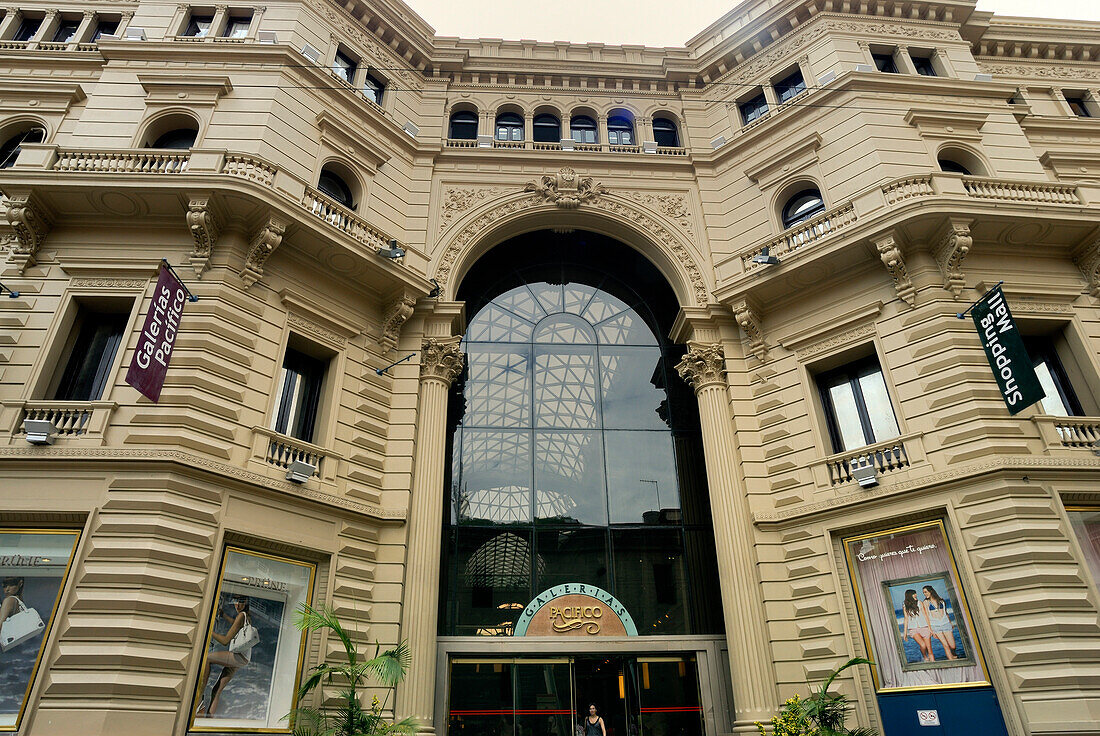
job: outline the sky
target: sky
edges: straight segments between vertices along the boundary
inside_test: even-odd
[[[567,3],[519,0],[404,0],[442,36],[501,38],[509,40],[531,39],[541,41],[599,42],[609,44],[640,44],[650,46],[680,46],[734,6],[734,0],[589,0]],[[1100,21],[1100,0],[979,0],[977,9],[1007,15]]]

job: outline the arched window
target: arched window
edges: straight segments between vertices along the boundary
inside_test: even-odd
[[[11,136],[0,147],[0,169],[10,168],[15,164],[21,151],[22,143],[42,143],[45,139],[45,129],[35,126]]]
[[[523,125],[523,120],[518,114],[512,113],[503,113],[497,116],[496,123],[496,139],[502,141],[522,141],[524,136]]]
[[[572,138],[575,142],[582,143],[593,144],[597,142],[597,130],[595,121],[587,116],[580,115],[572,117],[570,125]]]
[[[634,145],[635,141],[633,124],[630,119],[624,116],[610,116],[608,119],[608,143],[614,145]]]
[[[677,129],[675,122],[666,118],[653,118],[653,128],[655,140],[659,147],[680,147]]]
[[[633,250],[604,236],[580,232],[565,236],[539,230],[496,247],[467,272],[458,294],[473,314],[463,340],[468,370],[452,392],[450,423],[452,454],[441,595],[446,604],[442,630],[449,635],[498,635],[508,632],[525,605],[544,589],[565,582],[591,584],[612,593],[627,607],[642,635],[703,633],[720,627],[720,608],[714,600],[714,551],[695,397],[674,370],[685,349],[665,339],[678,311],[677,300],[657,269]]]
[[[967,169],[964,165],[950,158],[942,156],[938,158],[938,164],[941,170],[946,173],[952,173],[966,175],[971,175],[971,171]]]
[[[554,114],[544,113],[535,116],[533,120],[533,141],[540,142],[558,143],[561,139],[561,128],[559,119]]]
[[[177,128],[166,132],[159,135],[148,147],[156,149],[164,149],[185,150],[193,147],[197,137],[198,129],[186,128]]]
[[[478,118],[475,112],[469,111],[460,111],[452,114],[450,122],[449,138],[454,139],[473,140],[477,138],[478,128]]]
[[[801,191],[792,196],[783,207],[782,214],[783,227],[788,228],[811,218],[825,210],[825,203],[819,191],[815,187]]]
[[[352,189],[344,179],[329,166],[325,166],[320,173],[317,186],[318,190],[332,199],[350,209],[355,208]]]

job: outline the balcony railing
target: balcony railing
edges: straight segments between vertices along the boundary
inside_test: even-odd
[[[76,439],[102,445],[104,431],[117,404],[107,401],[34,401],[5,402],[0,414],[8,417],[3,423],[10,439],[24,436],[23,422],[28,419],[52,422],[54,429],[53,436],[58,439]]]
[[[457,139],[449,138],[445,140],[445,146],[451,148],[478,148],[478,141],[475,139]]]
[[[190,158],[190,152],[181,153],[150,149],[151,150],[91,151],[59,150],[57,160],[53,167],[57,171],[99,172],[149,174],[177,174],[186,172]]]
[[[493,148],[500,148],[523,149],[527,146],[524,141],[514,141],[510,140],[506,141],[500,140],[493,140]]]
[[[231,154],[226,156],[222,168],[223,173],[256,182],[269,187],[273,185],[277,169],[274,165],[255,157]]]
[[[562,150],[560,142],[533,142],[532,145],[533,150],[554,151]]]
[[[847,203],[808,220],[784,231],[776,237],[762,245],[755,246],[741,255],[744,270],[748,271],[761,266],[752,259],[766,247],[772,255],[781,255],[800,249],[817,242],[856,221],[856,213],[853,203]]]
[[[812,464],[812,468],[816,484],[822,488],[831,488],[855,482],[853,471],[858,468],[869,466],[874,468],[876,478],[881,479],[909,468],[913,465],[923,461],[925,456],[920,434],[910,434],[852,450],[828,456]]]
[[[1042,182],[1038,183],[1007,181],[978,177],[963,177],[963,184],[969,196],[975,198],[1046,204],[1062,204],[1077,205],[1082,204],[1076,185]]]
[[[284,476],[292,463],[296,461],[307,463],[317,468],[311,477],[320,479],[324,483],[335,483],[340,457],[320,446],[278,433],[265,427],[253,427],[252,460],[261,464],[276,469]]]
[[[655,152],[657,155],[678,156],[687,156],[687,151],[685,147],[664,147],[658,146]]]
[[[1100,449],[1100,417],[1057,417],[1046,415],[1040,415],[1032,418],[1033,422],[1037,425],[1048,451],[1052,449]]]
[[[358,241],[375,250],[384,247],[387,243],[389,237],[374,228],[362,218],[312,187],[307,187],[301,205],[314,215]]]
[[[929,196],[935,193],[932,183],[932,174],[906,177],[894,181],[884,186],[882,190],[888,204],[892,204],[916,197]]]

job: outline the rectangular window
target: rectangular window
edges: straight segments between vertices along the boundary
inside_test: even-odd
[[[1067,508],[1067,512],[1071,526],[1076,536],[1084,555],[1087,568],[1095,584],[1100,585],[1100,506],[1094,507]]]
[[[128,313],[117,311],[101,311],[80,305],[70,337],[70,343],[61,373],[55,378],[56,384],[53,399],[63,401],[94,401],[100,399],[107,384],[128,318]]]
[[[1084,95],[1072,95],[1066,94],[1065,98],[1075,116],[1087,118],[1093,117],[1088,107],[1086,99]]]
[[[26,42],[33,38],[42,22],[42,18],[24,18],[19,25],[12,40],[19,42]]]
[[[0,603],[0,646],[3,665],[3,682],[0,686],[0,730],[17,730],[52,626],[79,535],[76,531],[34,529],[30,530],[4,529],[0,531],[0,573],[3,597]]]
[[[897,74],[898,70],[892,53],[872,53],[873,60],[876,67],[880,72],[893,74]]]
[[[935,70],[931,57],[915,54],[911,54],[911,59],[918,74],[920,75],[933,77],[938,76]]]
[[[876,665],[871,669],[878,692],[921,687],[987,685],[988,681],[956,565],[942,522],[938,520],[846,539],[843,544],[854,588],[860,624],[869,654]]]
[[[778,98],[779,103],[782,104],[792,99],[806,89],[806,85],[800,70],[795,70],[794,72],[783,79],[774,84],[775,91]]]
[[[92,39],[92,42],[97,42],[103,35],[115,35],[119,25],[119,21],[113,20],[98,20]]]
[[[1046,395],[1040,402],[1044,413],[1054,416],[1083,416],[1084,412],[1056,349],[1055,340],[1052,336],[1029,336],[1023,339],[1040,383]]]
[[[192,709],[191,731],[201,732],[276,731],[289,732],[288,714],[295,708],[306,637],[294,624],[296,613],[303,605],[311,605],[315,565],[230,547],[225,552],[210,619],[203,660]]]
[[[370,100],[376,104],[381,105],[385,88],[385,83],[368,72],[364,85],[363,91],[365,96]]]
[[[288,346],[283,363],[274,428],[276,432],[312,443],[318,412],[322,386],[326,369],[326,362]]]
[[[351,83],[356,71],[357,63],[349,56],[341,50],[338,50],[334,58],[332,69],[335,74],[346,81]]]
[[[209,33],[212,27],[213,17],[205,15],[192,15],[182,35],[186,37],[190,37],[205,38]]]
[[[79,21],[62,20],[59,24],[53,36],[52,41],[59,43],[67,43],[73,39],[79,27]]]
[[[251,14],[244,16],[235,16],[229,18],[222,36],[226,38],[246,38],[251,24],[252,18]]]
[[[768,112],[768,107],[766,98],[762,92],[756,96],[738,105],[740,112],[744,124],[748,124],[758,119]]]
[[[817,381],[835,453],[842,452],[888,440],[900,436],[899,428],[881,369],[876,358],[873,356],[819,375]]]

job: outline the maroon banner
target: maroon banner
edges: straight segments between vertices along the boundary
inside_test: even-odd
[[[178,328],[186,298],[186,291],[180,282],[168,268],[162,266],[152,301],[125,380],[153,402],[158,402],[178,332]]]

